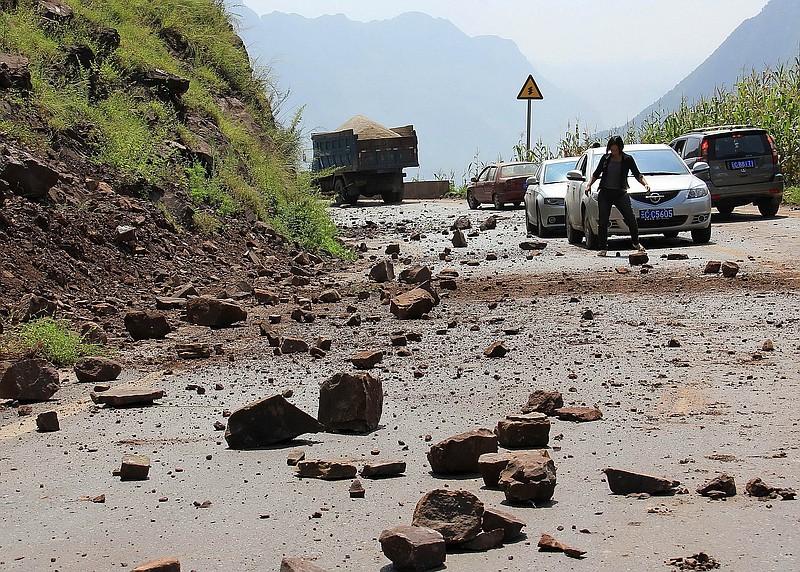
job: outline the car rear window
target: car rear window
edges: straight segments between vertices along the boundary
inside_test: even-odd
[[[522,164],[508,165],[501,167],[500,174],[500,178],[505,178],[535,174],[538,167],[535,163],[520,163]]]
[[[712,143],[713,153],[709,155],[713,158],[724,160],[765,155],[771,154],[771,150],[764,134],[760,133],[747,134],[745,133],[736,133],[729,135],[715,138]]]

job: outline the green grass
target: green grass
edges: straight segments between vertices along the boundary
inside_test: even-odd
[[[5,136],[36,148],[59,147],[60,139],[75,132],[82,133],[91,151],[91,160],[118,173],[124,183],[165,188],[182,188],[191,198],[200,219],[195,227],[212,233],[246,209],[253,212],[303,248],[327,251],[337,256],[351,256],[336,239],[337,230],[324,209],[324,204],[305,178],[294,175],[300,170],[302,153],[299,113],[284,126],[274,122],[269,99],[275,82],[266,68],[252,68],[246,53],[237,44],[233,23],[218,0],[65,0],[76,13],[67,25],[50,25],[39,17],[32,2],[19,2],[17,9],[0,14],[0,51],[22,54],[29,58],[33,89],[30,94],[10,94],[14,101],[43,118],[46,130],[32,130],[25,122],[26,113],[0,117],[0,130]],[[182,99],[185,109],[182,114],[170,103],[160,101],[136,82],[136,75],[156,67],[191,80],[189,89]],[[216,152],[213,171],[207,173],[166,143],[196,141],[202,134],[193,131],[187,118],[198,118],[215,126],[226,141],[207,141]],[[91,70],[65,71],[60,45],[87,44],[97,56]],[[112,27],[120,33],[120,47],[104,55],[92,29],[99,23]],[[246,104],[245,113],[225,113],[223,99],[232,96]],[[264,127],[256,133],[248,128],[247,114]],[[172,48],[164,38],[168,37],[178,38]]]
[[[800,186],[790,186],[785,188],[783,201],[788,204],[796,205],[800,205]]]
[[[69,329],[69,323],[51,318],[41,318],[36,320],[20,324],[5,332],[0,339],[0,354],[9,355],[21,354],[37,356],[49,361],[58,367],[73,365],[83,356],[102,356],[108,353],[102,346],[82,342],[80,335]]]

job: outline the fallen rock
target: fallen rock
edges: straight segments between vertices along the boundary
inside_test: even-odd
[[[81,325],[80,330],[81,340],[87,343],[103,344],[107,343],[108,339],[107,335],[103,328],[97,324],[92,322],[86,322]]]
[[[668,254],[667,255],[667,260],[673,261],[678,260],[686,260],[689,258],[688,254],[684,253],[670,253]]]
[[[12,155],[0,169],[0,178],[8,183],[13,194],[33,200],[41,199],[58,183],[59,173],[41,161],[29,155],[19,156]],[[0,63],[0,77],[4,76],[1,63]]]
[[[707,262],[703,272],[706,274],[718,274],[721,269],[722,262],[720,261],[711,260]]]
[[[47,401],[60,388],[58,372],[46,360],[37,359],[25,359],[15,362],[0,362],[0,398],[22,401]]]
[[[529,397],[527,402],[522,408],[523,413],[539,412],[550,416],[555,414],[555,410],[563,407],[564,405],[562,394],[556,391],[535,390]]]
[[[746,492],[748,495],[760,498],[767,498],[774,499],[780,496],[785,500],[792,500],[797,495],[793,488],[779,488],[768,484],[760,478],[756,477],[748,481],[746,485]]]
[[[609,487],[612,493],[616,494],[625,495],[635,493],[644,493],[652,495],[672,495],[676,493],[676,488],[680,485],[679,481],[637,473],[625,470],[612,468],[606,468],[602,470],[606,476]]]
[[[305,559],[284,557],[281,562],[280,572],[328,572],[328,571]]]
[[[0,89],[6,89],[13,88],[28,91],[32,91],[31,75],[28,67],[29,61],[27,57],[6,53],[0,53]]]
[[[102,392],[91,392],[90,396],[93,402],[97,404],[105,404],[110,407],[143,406],[147,406],[152,405],[154,400],[163,398],[165,392],[163,389],[131,388],[116,388]]]
[[[211,345],[207,343],[178,343],[175,345],[176,353],[180,359],[204,359],[210,357],[212,353]]]
[[[545,249],[548,245],[548,242],[538,241],[524,241],[519,244],[519,248],[526,251],[537,251]]]
[[[300,435],[307,433],[316,433],[324,430],[324,426],[315,419],[287,401],[283,396],[276,394],[251,403],[233,412],[228,419],[228,423],[225,433],[225,438],[230,448],[235,449],[247,449],[267,446],[291,440]]]
[[[385,254],[388,255],[399,254],[400,252],[400,244],[398,243],[391,243],[393,244],[388,244],[385,249]]]
[[[297,476],[303,478],[313,478],[325,480],[334,480],[353,479],[357,473],[357,469],[356,465],[346,461],[325,460],[317,459],[307,459],[297,463]]]
[[[259,304],[273,305],[278,305],[280,301],[280,295],[274,291],[257,288],[253,291],[255,299]]]
[[[482,428],[452,436],[437,443],[428,450],[427,457],[433,473],[443,474],[476,473],[480,470],[478,460],[484,453],[496,453],[498,446],[497,436],[487,429]]]
[[[503,542],[511,542],[517,539],[521,535],[521,531],[527,524],[526,522],[509,513],[492,508],[485,508],[482,520],[482,527],[484,531],[490,531],[498,529],[503,529]]]
[[[378,283],[385,283],[394,280],[395,276],[393,264],[388,260],[383,260],[372,267],[369,273],[370,279]]]
[[[133,569],[132,572],[181,572],[180,561],[176,558],[171,558],[163,558],[145,563]]]
[[[287,459],[287,465],[292,466],[296,466],[298,462],[299,462],[305,459],[305,452],[302,450],[293,450],[288,454]]]
[[[356,478],[351,484],[349,490],[349,494],[350,498],[365,498],[365,490],[360,480]]]
[[[727,497],[731,497],[736,495],[736,487],[734,478],[726,473],[721,473],[697,488],[697,493],[703,496],[717,496],[712,493],[717,492],[724,494]]]
[[[571,547],[558,541],[550,535],[543,532],[537,545],[540,551],[545,552],[563,552],[568,556],[574,558],[582,558],[586,553],[586,551]]]
[[[320,387],[318,418],[319,422],[329,431],[339,431],[364,433],[375,430],[379,424],[382,413],[383,399],[382,381],[365,372],[349,373],[341,372],[326,380]]]
[[[494,432],[497,436],[499,445],[506,448],[538,448],[545,447],[549,444],[550,421],[543,413],[533,413],[507,416],[507,418],[498,422]]]
[[[123,366],[118,362],[109,358],[99,357],[83,357],[73,367],[74,372],[79,382],[90,382],[94,383],[112,381],[117,379],[121,372]]]
[[[724,277],[729,278],[734,278],[738,274],[739,270],[739,266],[736,262],[730,261],[724,261],[721,266],[721,270]]]
[[[56,301],[32,293],[24,296],[16,306],[15,312],[21,322],[27,322],[38,318],[47,317],[51,317],[55,315],[58,307]]]
[[[412,521],[413,526],[430,528],[440,533],[444,538],[445,543],[449,545],[460,544],[473,539],[482,531],[481,522],[485,507],[478,497],[466,490],[436,489],[425,494],[418,502],[415,508]]]
[[[280,345],[280,349],[283,354],[304,353],[309,351],[308,343],[301,338],[288,337],[281,340]]]
[[[705,553],[701,552],[699,553],[688,557],[672,558],[667,561],[667,564],[680,570],[699,571],[707,571],[720,568],[720,563]]]
[[[470,219],[468,215],[462,215],[457,218],[453,223],[449,229],[453,231],[458,230],[466,230],[471,228],[472,224]]]
[[[188,299],[186,306],[186,316],[189,323],[217,328],[226,327],[230,326],[235,323],[246,320],[247,316],[247,311],[243,308],[234,302],[220,299],[203,296]]]
[[[399,276],[399,281],[412,284],[420,284],[432,279],[432,274],[431,269],[427,266],[418,265],[402,270]]]
[[[501,472],[498,482],[498,486],[504,493],[507,501],[511,503],[539,503],[548,501],[552,498],[557,483],[555,463],[551,459],[533,455],[517,455],[509,461],[505,468]]]
[[[467,245],[467,241],[465,236],[462,230],[458,229],[454,231],[453,236],[451,240],[453,247],[458,248],[465,248]]]
[[[379,350],[364,350],[353,355],[349,358],[354,367],[361,369],[370,369],[374,367],[384,359],[383,351]]]
[[[48,411],[38,415],[36,421],[38,431],[43,432],[54,432],[60,430],[60,426],[57,413],[56,411]]]
[[[392,477],[402,475],[406,470],[406,461],[392,460],[390,461],[386,461],[372,462],[365,464],[360,473],[362,477],[374,479]]]
[[[507,347],[505,346],[503,341],[495,341],[487,347],[484,351],[484,356],[490,358],[500,358],[505,356],[509,351]]]
[[[151,465],[149,457],[142,455],[125,454],[123,457],[119,474],[122,481],[138,481],[147,479]]]
[[[429,313],[437,303],[436,297],[428,290],[421,287],[418,287],[392,298],[390,302],[390,312],[399,319],[419,319],[424,315]]]
[[[489,531],[485,530],[479,533],[475,538],[460,545],[458,548],[473,551],[487,551],[502,545],[505,533],[503,529],[499,528]]]
[[[153,311],[132,311],[124,315],[124,322],[126,329],[134,340],[153,339],[161,339],[171,332],[171,328],[164,313]]]
[[[337,290],[333,289],[329,289],[322,292],[319,297],[319,301],[323,303],[335,303],[341,301],[341,294]]]
[[[579,422],[589,422],[598,420],[602,418],[602,413],[599,409],[587,407],[564,407],[553,410],[555,414],[560,420]]]
[[[649,258],[646,252],[639,251],[629,254],[628,259],[631,266],[643,265],[649,263]]]
[[[480,231],[492,230],[496,228],[497,224],[498,217],[495,215],[491,215],[478,226]]]
[[[441,533],[433,529],[419,526],[399,526],[382,532],[379,537],[382,551],[387,558],[392,561],[394,568],[398,570],[424,571],[438,568],[446,561],[446,545],[445,540]]]

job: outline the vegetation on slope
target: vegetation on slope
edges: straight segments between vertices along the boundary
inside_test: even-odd
[[[3,0],[0,16],[0,51],[28,57],[32,89],[4,90],[5,104],[0,105],[0,133],[42,153],[70,148],[107,176],[112,176],[128,190],[146,195],[156,191],[184,191],[196,205],[194,221],[201,230],[213,230],[231,216],[253,216],[266,221],[302,248],[346,254],[335,238],[336,229],[307,178],[296,176],[301,154],[297,118],[285,127],[274,122],[269,100],[270,78],[265,70],[252,71],[247,54],[220,0],[64,0],[72,14],[56,18],[34,0]],[[153,78],[169,81],[188,80],[186,93],[165,93],[162,85],[154,87]]]

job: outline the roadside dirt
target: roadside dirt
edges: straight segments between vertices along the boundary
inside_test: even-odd
[[[766,221],[747,209],[715,224],[712,244],[697,246],[684,239],[644,238],[652,266],[645,275],[627,263],[628,241],[613,239],[607,259],[555,237],[530,260],[518,244],[526,240],[522,210],[469,210],[459,201],[431,201],[388,206],[373,203],[331,211],[350,243],[366,247],[359,261],[332,266],[299,296],[334,285],[344,297],[340,303],[314,305],[316,321],[300,324],[288,318],[296,305],[290,300],[275,307],[253,306],[246,325],[217,331],[188,325],[170,317],[180,328],[166,340],[121,344],[120,357],[127,365],[117,385],[164,387],[168,395],[154,407],[117,410],[96,407],[87,399],[89,388],[63,371],[64,386],[49,403],[33,404],[33,417],[18,417],[16,405],[0,408],[0,566],[5,570],[119,570],[163,555],[178,555],[185,570],[277,570],[282,555],[310,558],[328,570],[392,570],[376,539],[383,529],[410,522],[417,499],[434,487],[463,488],[528,522],[523,540],[485,553],[448,553],[447,569],[463,571],[674,570],[666,561],[705,552],[721,563],[721,569],[791,571],[800,569],[799,501],[763,501],[744,495],[744,484],[756,475],[776,486],[799,488],[800,292],[800,212],[787,210]],[[561,390],[568,405],[597,405],[604,413],[602,421],[581,424],[552,420],[550,451],[559,475],[552,504],[538,507],[507,506],[501,491],[486,489],[478,475],[444,478],[430,473],[425,454],[430,444],[469,429],[494,426],[503,415],[518,411],[533,389]],[[358,349],[382,349],[386,356],[378,367],[385,393],[381,427],[368,435],[312,434],[284,446],[248,452],[228,449],[213,423],[226,421],[222,414],[268,394],[292,389],[291,402],[315,416],[320,383],[336,372],[351,370],[347,359]],[[395,272],[414,264],[429,264],[436,275],[447,267],[459,272],[456,291],[439,290],[442,300],[426,320],[396,321],[366,275],[389,243],[401,244]],[[364,480],[366,499],[349,499],[349,481],[299,480],[286,464],[287,453],[298,447],[315,458],[404,459],[409,466],[405,476],[381,481]],[[610,466],[681,480],[689,494],[639,499],[611,495],[600,469]],[[279,332],[312,341],[322,335],[333,337],[333,349],[321,360],[303,354],[275,356],[256,326],[270,314],[282,314]],[[121,482],[110,475],[126,452],[150,455],[153,462],[148,482]],[[468,215],[475,226],[493,213],[500,217],[496,228],[468,238],[467,248],[452,249],[450,227],[457,216]],[[713,502],[694,493],[699,485],[723,470],[735,477],[739,495]],[[223,344],[224,354],[200,361],[178,361],[174,356],[175,341],[206,341]],[[537,551],[536,542],[543,531],[588,553],[582,561]],[[35,432],[35,414],[48,409],[58,409],[62,430],[48,435]],[[742,267],[736,279],[702,273],[707,260],[735,260]],[[403,357],[389,343],[391,332],[420,331],[423,341],[410,343],[411,356]],[[511,350],[504,358],[485,359],[483,349],[501,338]],[[353,308],[362,316],[361,326],[346,325]],[[82,500],[105,493],[105,504]],[[669,253],[687,254],[686,260],[667,260]],[[386,287],[393,292],[407,288],[394,281]],[[438,258],[450,246],[452,261]]]

